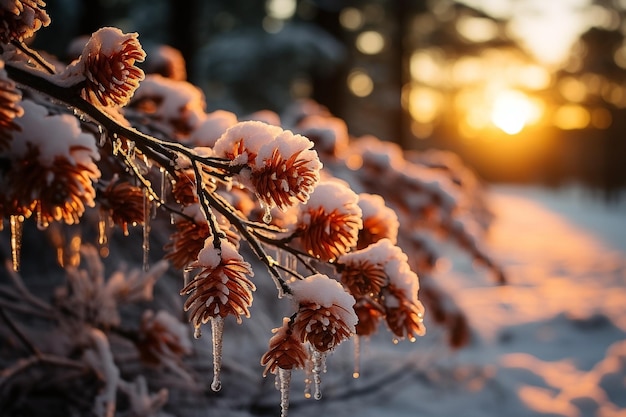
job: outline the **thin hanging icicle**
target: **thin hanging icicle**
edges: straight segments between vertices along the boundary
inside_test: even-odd
[[[358,334],[353,337],[354,349],[354,363],[353,378],[357,380],[360,376],[360,372],[361,350],[361,338]]]
[[[108,247],[109,230],[111,226],[111,218],[109,213],[104,210],[99,210],[98,229],[98,244],[102,247]]]
[[[221,370],[223,335],[224,319],[219,316],[211,317],[212,338],[213,346],[213,372],[214,374],[211,389],[216,392],[221,389],[221,382],[220,378]]]
[[[194,327],[194,333],[193,335],[195,339],[200,339],[202,334],[200,326],[197,327]]]
[[[279,372],[277,376],[280,381],[279,384],[280,384],[281,406],[281,417],[287,417],[288,413],[289,401],[289,395],[291,376],[291,370],[279,368]]]
[[[325,354],[313,349],[313,387],[314,389],[313,398],[319,401],[322,397],[321,388],[321,374],[325,366]]]
[[[106,145],[107,138],[107,134],[105,130],[102,126],[103,125],[98,124],[97,126],[99,135],[99,138],[98,143],[99,147],[104,147],[105,143]]]
[[[36,209],[36,220],[37,228],[42,231],[46,230],[49,226],[49,223],[45,217],[42,213],[41,202],[37,200]]]
[[[313,370],[314,362],[312,358],[305,362],[305,366],[304,370],[305,374],[304,385],[305,383],[304,392],[304,397],[308,399],[312,397],[311,389],[313,382]],[[313,353],[311,348],[309,346],[310,356],[311,358],[313,357]]]
[[[183,288],[187,286],[190,280],[190,276],[191,274],[192,268],[188,267],[185,267],[183,270]]]
[[[285,260],[287,268],[291,269],[289,270],[297,271],[298,264],[297,259],[295,255],[289,252],[286,252],[285,256]]]
[[[20,267],[21,248],[22,242],[23,225],[24,217],[21,215],[11,215],[10,218],[11,242],[12,262],[14,271],[19,271]]]
[[[143,270],[148,272],[149,268],[150,235],[151,203],[151,199],[149,191],[147,188],[144,188],[143,205],[143,242],[142,246],[143,250]]]
[[[153,203],[153,214],[152,212],[153,219],[156,218],[158,210],[157,210],[160,205],[165,202],[166,198],[166,191],[167,191],[166,187],[168,179],[168,174],[164,167],[159,167],[160,175],[160,193],[159,195],[160,201]]]

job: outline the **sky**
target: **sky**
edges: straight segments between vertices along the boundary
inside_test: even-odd
[[[590,5],[591,0],[460,0],[461,2],[483,10],[494,17],[511,18],[511,33],[516,37],[541,60],[548,64],[556,64],[565,58],[569,49],[578,37],[582,33],[589,27],[589,10],[584,7]]]

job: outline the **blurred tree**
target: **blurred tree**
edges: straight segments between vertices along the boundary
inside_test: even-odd
[[[608,200],[614,199],[626,184],[626,165],[624,159],[626,152],[626,142],[623,137],[626,132],[626,47],[625,33],[626,12],[622,3],[610,0],[596,0],[588,9],[594,23],[580,38],[573,50],[569,62],[556,75],[556,86],[564,105],[573,99],[587,112],[587,124],[577,131],[568,131],[566,135],[579,148],[574,167],[570,167],[570,173],[575,177],[593,186],[602,187]],[[579,89],[579,97],[573,97]]]

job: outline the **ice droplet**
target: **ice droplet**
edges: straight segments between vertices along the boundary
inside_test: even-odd
[[[360,336],[356,335],[353,337],[354,349],[354,363],[353,378],[357,380],[360,376],[360,372],[361,342]]]
[[[24,217],[21,215],[11,215],[10,218],[11,244],[13,271],[19,271],[20,265],[20,259],[22,240],[23,225]]]
[[[325,360],[325,354],[320,352],[316,350],[313,350],[313,381],[314,391],[313,395],[314,399],[319,400],[322,398],[321,387],[321,374],[323,371]]]
[[[213,381],[211,385],[211,389],[216,392],[221,389],[221,383],[220,379],[222,355],[223,330],[224,324],[224,320],[221,316],[211,317],[212,338],[213,346]]]
[[[259,200],[260,206],[264,211],[263,220],[263,222],[267,224],[271,223],[272,219],[271,208],[270,206],[263,202],[263,200]]]
[[[148,188],[144,188],[143,203],[143,241],[142,245],[143,253],[143,270],[148,272],[149,268],[149,262],[150,240],[150,230],[151,208],[151,202]]]
[[[279,368],[279,372],[278,376],[280,380],[281,410],[281,417],[287,417],[288,413],[289,401],[289,395],[291,376],[291,370]]]
[[[196,327],[194,327],[194,337],[195,339],[199,339],[200,338],[202,334],[200,326]]]

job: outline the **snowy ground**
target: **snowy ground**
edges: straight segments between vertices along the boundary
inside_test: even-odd
[[[474,344],[454,354],[442,348],[435,328],[425,340],[392,346],[388,335],[382,334],[363,346],[362,377],[356,380],[350,379],[351,370],[340,367],[349,362],[350,349],[336,352],[337,358],[329,358],[329,371],[324,375],[322,401],[304,400],[295,383],[292,388],[290,416],[424,416],[500,417],[529,416],[603,417],[626,416],[626,201],[608,207],[579,188],[571,187],[557,191],[528,187],[496,186],[491,189],[490,200],[497,217],[486,243],[508,273],[510,285],[496,288],[485,273],[475,268],[465,257],[452,253],[450,265],[444,265],[438,273],[444,286],[468,315],[475,334]]]

